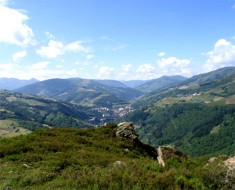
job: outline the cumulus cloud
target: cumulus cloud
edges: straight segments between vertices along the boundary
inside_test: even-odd
[[[77,41],[67,44],[62,43],[64,42],[53,40],[51,39],[48,44],[48,46],[42,46],[38,49],[36,50],[37,54],[43,57],[52,58],[56,58],[61,55],[62,55],[67,52],[80,52],[89,53],[90,50],[91,49],[83,46],[81,41]]]
[[[1,26],[0,35],[0,42],[9,43],[7,44],[12,44],[24,47],[26,46],[35,44],[35,42],[33,38],[34,36],[32,29],[28,26],[25,22],[29,19],[27,15],[24,14],[17,10],[13,9],[0,5],[0,28]],[[7,1],[1,1],[3,3]]]
[[[60,55],[64,54],[64,46],[62,42],[53,40],[50,40],[48,46],[42,46],[36,51],[37,53],[38,54],[43,57],[51,58],[55,58],[59,56]]]
[[[114,68],[106,66],[101,66],[99,69],[97,76],[98,78],[105,79],[112,78],[111,74],[113,73],[114,69]]]
[[[13,54],[12,57],[13,62],[16,62],[20,60],[26,56],[27,55],[27,51],[23,50],[24,51],[20,51]]]
[[[203,71],[205,71],[205,72],[217,69],[221,67],[230,66],[234,66],[235,64],[235,45],[228,41],[224,39],[219,39],[215,44],[213,50],[209,51],[206,55],[208,56],[208,58],[205,65],[203,65]]]
[[[157,71],[158,75],[176,75],[191,76],[192,72],[191,67],[190,69],[191,60],[185,59],[179,59],[175,57],[170,57],[168,58],[163,58],[159,60],[157,60]]]
[[[91,49],[83,46],[81,41],[76,41],[71,43],[70,43],[66,45],[65,46],[65,51],[80,52],[89,53],[90,50]]]
[[[140,65],[137,70],[138,73],[147,73],[151,72],[155,70],[155,67],[150,64],[142,64],[144,65]]]

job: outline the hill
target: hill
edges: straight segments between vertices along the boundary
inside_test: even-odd
[[[211,164],[204,160],[194,159],[182,159],[178,157],[169,158],[166,163],[165,167],[158,164],[156,159],[151,157],[147,151],[146,146],[136,140],[116,136],[118,127],[114,124],[110,124],[100,128],[82,129],[64,129],[60,128],[39,130],[27,135],[8,139],[0,138],[0,164],[1,168],[0,179],[0,189],[26,189],[30,190],[49,189],[111,189],[115,190],[124,189],[192,189],[233,189],[235,177],[233,173],[228,171],[216,162]],[[147,147],[153,150],[153,147]]]
[[[157,91],[157,90],[170,85],[174,85],[179,83],[187,79],[186,77],[180,76],[163,76],[157,79],[150,80],[145,83],[141,85],[135,88],[146,93]]]
[[[176,85],[171,86],[168,88],[165,87],[158,90],[159,91],[152,92],[144,96],[133,103],[133,108],[138,108],[153,105],[151,104],[156,104],[160,106],[180,102],[189,102],[200,103],[198,102],[204,103],[217,102],[219,101],[224,103],[229,104],[234,102],[235,86],[235,67],[227,67],[218,70],[207,73],[201,74],[188,79]]]
[[[25,95],[4,90],[0,90],[0,114],[1,130],[12,130],[19,131],[20,129],[19,127],[27,129],[32,131],[38,128],[47,127],[92,127],[92,125],[87,122],[90,118],[95,117],[97,113],[92,112],[85,108],[66,103],[59,101],[29,95]]]
[[[195,156],[205,155],[230,154],[234,154],[235,150],[235,122],[234,118],[235,110],[235,68],[225,68],[193,77],[185,81],[174,87],[158,93],[134,103],[133,106],[138,109],[122,119],[125,120],[134,122],[142,127],[137,129],[140,136],[140,139],[147,143],[157,146],[162,145],[170,145],[178,149],[187,154]]]
[[[38,80],[34,79],[26,80],[22,80],[14,78],[0,78],[0,89],[13,90],[24,86],[38,82]]]
[[[52,79],[40,82],[17,89],[16,91],[27,94],[31,94],[53,98],[80,105],[89,106],[96,106],[94,107],[100,106],[111,107],[114,105],[120,105],[125,104],[129,101],[142,95],[143,93],[137,90],[128,87],[121,83],[117,81],[105,80],[94,80],[74,78],[75,79]]]
[[[131,80],[127,81],[120,81],[127,86],[132,87],[130,88],[135,88],[146,83],[150,81],[151,80]]]

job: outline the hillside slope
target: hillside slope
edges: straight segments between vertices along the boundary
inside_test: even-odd
[[[187,80],[175,87],[153,95],[152,96],[134,103],[133,106],[138,109],[123,118],[123,120],[131,121],[141,126],[141,127],[137,129],[141,139],[145,142],[154,145],[171,145],[187,154],[198,156],[208,154],[212,155],[221,154],[233,154],[235,151],[235,122],[234,118],[235,112],[235,68],[225,68],[193,77]]]
[[[174,158],[168,160],[165,167],[159,165],[156,160],[152,158],[140,144],[133,140],[119,137],[116,136],[117,126],[113,124],[108,125],[100,128],[84,129],[53,129],[41,130],[34,132],[29,135],[6,139],[0,139],[0,189],[19,189],[23,190],[60,189],[110,189],[114,190],[145,189],[151,190],[158,189],[233,189],[234,185],[231,183],[235,178],[233,174],[226,174],[226,180],[223,175],[226,170],[216,164],[208,164],[204,161],[189,158],[185,160]]]
[[[146,93],[157,91],[158,89],[169,86],[170,85],[175,85],[187,79],[186,77],[180,76],[162,76],[162,77],[148,81],[145,83],[141,85],[136,87],[136,89],[137,89]]]
[[[70,104],[59,101],[33,96],[16,93],[4,90],[0,90],[0,121],[8,121],[4,123],[9,129],[17,127],[22,127],[30,130],[34,130],[38,128],[45,127],[91,127],[92,125],[87,122],[91,117],[95,117],[94,113],[87,109]]]

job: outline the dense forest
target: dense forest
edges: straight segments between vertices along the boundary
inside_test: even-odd
[[[137,128],[140,139],[147,143],[157,146],[162,145],[170,145],[175,147],[183,152],[194,156],[198,156],[208,154],[228,154],[226,155],[234,154],[235,150],[235,107],[232,105],[215,105],[180,103],[182,104],[175,104],[164,107],[152,107],[146,110],[136,110],[127,116],[122,120],[133,121],[141,127]]]

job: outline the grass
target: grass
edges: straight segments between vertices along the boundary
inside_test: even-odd
[[[16,136],[23,135],[31,133],[32,132],[28,130],[19,126],[18,122],[16,120],[12,120],[8,119],[9,120],[0,120],[0,137],[12,137]]]
[[[110,124],[104,127],[89,129],[47,129],[36,131],[28,135],[11,138],[0,138],[0,189],[7,187],[14,189],[26,190],[57,189],[84,189],[99,190],[108,189],[117,190],[121,189],[125,190],[134,189],[138,190],[145,189],[149,190],[162,189],[219,189],[220,186],[226,187],[227,184],[220,177],[224,171],[218,168],[216,176],[208,167],[211,165],[205,166],[205,160],[195,159],[190,158],[186,160],[173,158],[166,161],[166,167],[161,166],[141,147],[133,141],[116,137],[115,133],[117,125]]]

